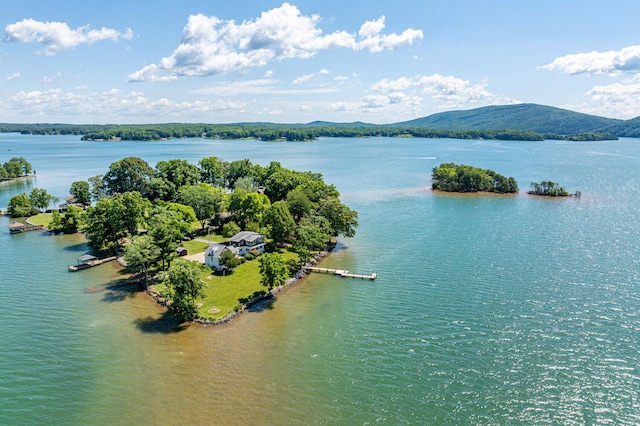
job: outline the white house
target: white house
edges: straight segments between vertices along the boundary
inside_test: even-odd
[[[265,247],[265,236],[259,233],[248,231],[242,231],[232,237],[229,241],[229,246],[238,249],[237,255],[243,256],[252,250],[256,250],[259,252],[263,252]]]
[[[224,251],[230,251],[236,255],[237,255],[237,251],[234,247],[229,247],[225,245],[217,243],[211,243],[204,253],[205,264],[214,269],[219,271],[223,269],[223,266],[220,262],[220,257]]]

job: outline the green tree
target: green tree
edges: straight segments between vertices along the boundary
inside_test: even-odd
[[[220,255],[220,264],[224,266],[227,269],[231,271],[241,263],[241,260],[230,250],[224,250]]]
[[[259,258],[260,268],[260,273],[262,274],[261,283],[270,290],[275,287],[282,285],[288,280],[288,270],[286,262],[282,256],[278,253],[265,253]]]
[[[227,165],[227,163],[214,156],[200,159],[199,165],[201,170],[201,181],[217,187],[224,187]]]
[[[70,234],[75,233],[84,228],[86,225],[87,214],[85,210],[76,206],[72,205],[68,207],[66,213],[61,217],[60,222],[61,227],[60,230],[66,234]]]
[[[145,276],[144,285],[145,290],[148,290],[148,275],[150,267],[155,263],[160,254],[158,247],[154,243],[151,236],[147,235],[143,235],[141,236],[137,236],[132,239],[131,243],[125,246],[123,255],[128,269],[132,274],[144,273]]]
[[[321,201],[319,206],[318,213],[322,216],[327,219],[331,227],[331,233],[333,236],[342,235],[346,237],[353,237],[355,234],[355,229],[358,225],[357,218],[358,216],[356,211],[350,209],[339,201],[337,197],[330,197]]]
[[[196,185],[200,179],[200,169],[195,165],[191,164],[185,160],[175,159],[167,161],[159,161],[156,166],[155,177],[165,184],[161,185],[162,189],[161,198],[165,200],[172,200],[176,198],[178,192],[182,187]]]
[[[168,272],[165,280],[166,288],[164,295],[172,301],[168,306],[168,310],[177,317],[183,320],[192,320],[198,317],[196,302],[197,297],[203,297],[205,284],[200,278],[200,268],[196,265],[190,262],[177,262]]]
[[[41,188],[33,188],[29,195],[29,199],[32,206],[40,210],[40,211],[44,211],[51,203],[58,200],[58,197],[56,197],[51,194],[46,190]]]
[[[109,248],[118,245],[120,241],[125,237],[136,235],[139,226],[145,224],[145,216],[150,207],[150,202],[142,198],[141,194],[137,192],[128,192],[123,194],[118,194],[111,197],[106,197],[99,200],[94,207],[90,207],[87,211],[87,226],[85,230],[90,244],[95,248]]]
[[[14,196],[11,198],[8,204],[8,212],[11,217],[27,217],[38,213],[38,210],[32,206],[30,199],[26,193],[22,193]]]
[[[243,177],[249,176],[250,177],[255,177],[256,175],[254,166],[249,159],[239,160],[233,161],[227,164],[225,178],[226,188],[234,188],[237,180]]]
[[[196,217],[201,223],[202,229],[204,229],[206,222],[210,220],[213,216],[219,215],[224,207],[225,193],[222,188],[214,187],[205,183],[192,186],[186,186],[181,189],[178,198],[181,203],[192,207],[195,213]]]
[[[281,245],[289,241],[292,234],[295,229],[295,222],[290,212],[286,201],[277,201],[270,206],[265,212],[263,218],[263,223],[268,226],[270,236],[276,244],[280,244]]]
[[[159,250],[159,256],[162,261],[162,269],[165,270],[165,260],[170,268],[171,259],[175,257],[177,248],[182,236],[179,226],[179,220],[178,213],[161,208],[157,208],[149,220],[150,224],[149,235],[151,236],[153,243]]]
[[[72,183],[70,190],[70,194],[75,198],[78,203],[84,206],[87,206],[91,204],[91,195],[89,183],[86,181],[77,181]]]
[[[111,195],[128,192],[136,191],[146,197],[150,196],[151,188],[151,179],[154,174],[153,169],[149,166],[147,162],[137,157],[128,157],[112,163],[109,167],[109,171],[104,175],[103,180],[104,186],[107,194]]]
[[[91,200],[97,201],[107,196],[106,188],[103,179],[104,175],[96,175],[88,179],[91,189],[90,188]]]

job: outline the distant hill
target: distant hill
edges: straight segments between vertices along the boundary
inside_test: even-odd
[[[492,130],[507,129],[537,132],[541,133],[574,134],[588,132],[601,131],[606,128],[611,129],[626,122],[625,121],[607,118],[575,112],[559,108],[534,104],[513,104],[515,105],[493,106],[485,107],[469,110],[444,112],[413,120],[394,124],[392,126],[425,128],[439,130]]]
[[[603,130],[610,133],[614,134],[620,137],[640,137],[640,117],[636,117],[636,118],[624,121],[618,124],[609,127]]]

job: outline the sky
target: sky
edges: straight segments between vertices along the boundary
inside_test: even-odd
[[[22,123],[123,124],[180,122],[215,123],[259,122],[304,123],[318,120],[341,122],[395,123],[447,111],[526,102],[553,106],[611,118],[626,119],[640,117],[640,1],[634,0],[411,0],[294,0],[287,2],[264,0],[114,0],[0,1],[0,24],[3,31],[0,47],[0,122]]]

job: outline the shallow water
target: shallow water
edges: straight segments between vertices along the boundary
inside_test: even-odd
[[[356,238],[340,240],[343,245],[322,266],[380,275],[375,282],[314,275],[224,327],[178,327],[144,295],[114,285],[121,277],[118,267],[107,265],[72,274],[66,268],[88,249],[80,236],[55,236],[37,232],[13,235],[0,231],[0,325],[0,424],[156,424],[361,424],[385,421],[392,424],[432,424],[491,423],[636,424],[640,422],[639,328],[640,294],[639,139],[588,143],[512,142],[408,139],[325,139],[312,143],[182,140],[153,143],[88,143],[75,137],[0,135],[0,152],[27,158],[38,172],[34,184],[64,198],[71,182],[105,172],[111,162],[133,154],[154,165],[159,160],[182,158],[194,162],[212,154],[229,161],[246,157],[263,165],[279,160],[286,167],[320,172],[341,191],[343,200],[360,214]],[[584,195],[579,199],[550,200],[526,196],[465,196],[434,194],[429,189],[431,169],[443,162],[466,163],[515,177],[524,191],[531,181],[552,180]],[[30,185],[0,187],[0,206]],[[105,288],[100,292],[86,293],[88,287]],[[1,230],[10,221],[0,217]]]

